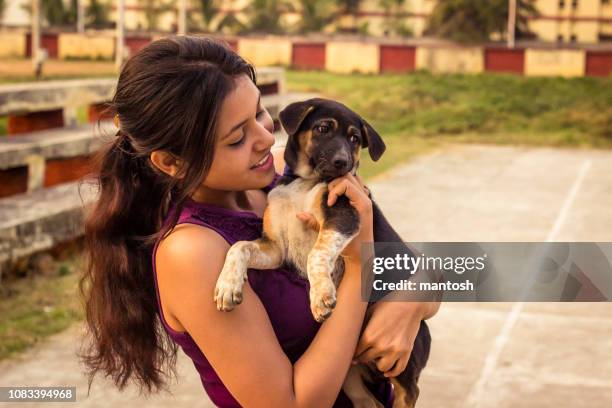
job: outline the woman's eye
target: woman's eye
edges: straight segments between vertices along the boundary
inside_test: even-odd
[[[244,135],[239,141],[231,144],[228,146],[237,146],[241,145],[245,140],[246,138]]]
[[[257,113],[256,117],[257,117],[258,120],[266,111],[267,110],[263,109],[258,112]]]
[[[322,133],[327,133],[329,131],[329,127],[326,125],[318,125],[316,128],[317,132]]]
[[[350,138],[351,143],[357,143],[359,142],[359,138],[355,135],[351,135]]]

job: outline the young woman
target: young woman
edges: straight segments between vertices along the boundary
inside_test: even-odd
[[[274,185],[283,166],[283,150],[270,152],[274,141],[272,119],[262,105],[253,68],[229,48],[208,38],[178,37],[155,41],[126,62],[121,72],[112,105],[119,130],[113,143],[102,152],[98,177],[99,197],[86,222],[86,240],[91,261],[81,286],[86,302],[86,316],[91,342],[83,357],[89,369],[90,382],[98,371],[112,378],[120,389],[132,380],[148,391],[164,387],[167,375],[173,371],[178,345],[192,359],[210,399],[219,407],[299,407],[351,406],[340,388],[353,358],[360,361],[375,361],[379,369],[391,377],[404,370],[421,320],[435,314],[436,304],[378,303],[364,332],[360,334],[367,304],[360,300],[360,243],[373,241],[372,204],[360,179],[347,175],[329,183],[330,198],[345,194],[360,214],[361,230],[345,250],[346,271],[337,292],[337,304],[331,317],[321,324],[313,320],[308,304],[308,282],[287,268],[272,270],[250,270],[242,304],[231,312],[219,312],[213,301],[214,287],[230,245],[239,240],[252,240],[260,236],[267,193]],[[372,392],[388,406],[393,396],[387,381],[372,388]],[[312,227],[313,217],[303,216],[303,222]]]

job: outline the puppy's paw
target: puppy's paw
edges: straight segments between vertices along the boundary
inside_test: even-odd
[[[235,261],[228,257],[225,263],[215,287],[214,296],[214,301],[219,311],[231,311],[234,307],[242,302],[242,290],[244,282],[247,277],[246,268]]]
[[[310,290],[310,305],[313,316],[317,322],[322,322],[330,316],[336,304],[336,290],[331,280],[329,282],[321,283],[315,286],[312,286]]]

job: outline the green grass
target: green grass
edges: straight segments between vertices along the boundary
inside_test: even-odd
[[[77,257],[58,264],[59,271],[58,276],[51,277],[41,276],[33,276],[2,283],[2,299],[0,303],[0,361],[29,348],[45,338],[66,329],[71,323],[83,319],[83,311],[77,295],[77,283],[81,262]]]
[[[342,75],[323,72],[287,71],[287,86],[292,91],[318,92],[326,97],[341,101],[364,117],[380,133],[389,148],[379,163],[372,167],[368,161],[363,163],[364,172],[369,175],[377,174],[402,161],[429,148],[448,142],[507,144],[570,147],[612,147],[612,80],[599,78],[541,78],[499,74],[463,75],[435,75],[422,71],[409,74],[368,75],[364,74]]]

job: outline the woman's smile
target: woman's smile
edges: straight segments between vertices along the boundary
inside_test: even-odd
[[[269,150],[267,154],[264,158],[263,158],[257,163],[251,167],[252,170],[259,171],[267,171],[273,166],[274,162],[273,156]]]

